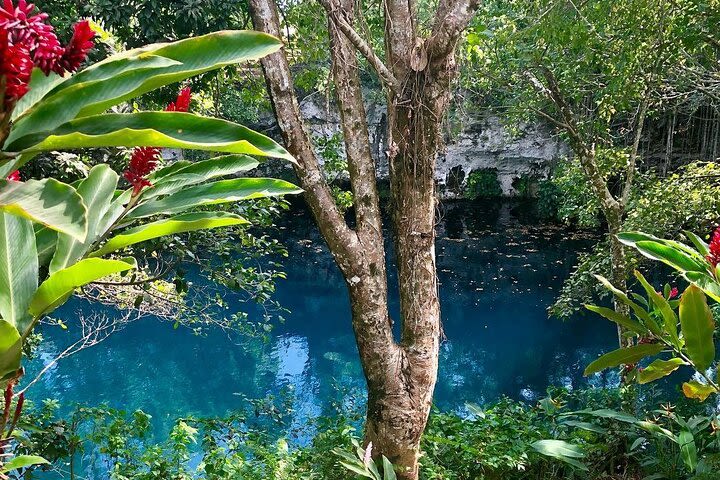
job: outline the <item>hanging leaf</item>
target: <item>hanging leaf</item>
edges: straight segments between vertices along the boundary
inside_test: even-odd
[[[671,359],[666,361],[667,360],[655,359],[649,366],[638,372],[638,383],[643,384],[649,383],[664,377],[670,374],[676,370],[682,365],[686,364],[682,359],[676,358]]]
[[[646,357],[658,354],[663,350],[663,346],[659,344],[640,344],[634,346],[618,349],[603,355],[599,358],[591,363],[584,371],[585,376],[596,373],[608,368],[616,367],[620,365],[629,365],[634,364]]]
[[[58,235],[57,245],[49,269],[51,274],[75,263],[85,255],[90,247],[103,232],[98,228],[101,221],[110,207],[119,177],[107,164],[102,164],[93,167],[86,178],[79,183],[77,190],[87,208],[87,233],[84,241],[80,241],[68,235],[62,234]]]
[[[86,216],[87,210],[80,196],[72,186],[50,178],[41,180],[29,180],[25,182],[19,182],[0,180],[0,210],[9,213],[23,217],[57,231],[72,236],[81,241],[85,239],[87,229]]]
[[[693,362],[698,370],[703,371],[711,365],[715,356],[715,348],[713,340],[715,322],[711,311],[708,305],[704,294],[696,285],[690,285],[684,292],[680,301],[679,313],[682,332],[685,340],[685,348],[689,357]]]
[[[645,290],[648,297],[660,311],[663,317],[663,329],[669,338],[671,343],[680,349],[681,345],[677,330],[678,318],[674,311],[664,296],[660,294],[651,286],[640,272],[636,270],[634,273],[636,278],[638,279]]]
[[[17,469],[29,467],[34,465],[47,464],[51,463],[45,459],[39,456],[33,455],[19,455],[4,463],[0,469],[0,473],[7,473]]]
[[[192,186],[170,195],[141,204],[128,214],[127,219],[139,218],[161,214],[170,214],[180,212],[196,206],[230,202],[248,199],[270,197],[301,193],[301,189],[291,183],[281,180],[265,178],[239,178],[237,179],[223,180],[201,185]]]
[[[638,322],[625,315],[619,313],[614,310],[609,308],[590,305],[585,305],[585,308],[602,316],[607,319],[616,323],[624,328],[640,335],[648,334],[648,329],[646,328]]]
[[[128,270],[136,267],[134,261],[109,260],[96,258],[82,260],[73,265],[52,274],[40,285],[31,301],[29,310],[34,319],[38,319],[42,316],[47,314],[66,300],[73,292],[77,288],[112,274]],[[25,337],[27,331],[20,330]]]
[[[683,383],[682,388],[684,395],[688,398],[696,399],[702,402],[706,400],[711,394],[720,393],[715,390],[711,385],[703,384],[693,380],[693,381]]]
[[[144,147],[183,148],[238,154],[246,154],[278,158],[293,161],[292,156],[283,148],[273,140],[244,126],[223,120],[178,112],[141,112],[104,114],[79,118],[63,124],[52,130],[23,136],[5,146],[6,150],[29,153],[56,150],[103,147]]]
[[[6,213],[0,213],[0,317],[18,330],[29,321],[28,308],[31,299],[37,287],[38,277],[38,260],[35,242],[35,236],[32,223],[27,219]]]
[[[132,228],[110,239],[98,250],[90,254],[90,257],[99,257],[137,243],[168,235],[205,229],[209,229],[233,225],[250,223],[238,215],[221,212],[201,212],[182,215]]]

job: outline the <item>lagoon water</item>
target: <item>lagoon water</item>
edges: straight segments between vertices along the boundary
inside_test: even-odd
[[[311,418],[363,397],[364,385],[353,337],[344,282],[306,212],[294,209],[273,233],[287,245],[291,256],[284,262],[288,278],[278,283],[277,300],[290,311],[266,341],[211,330],[202,336],[149,318],[132,324],[100,344],[56,363],[28,392],[35,402],[52,397],[67,406],[77,403],[95,405],[103,403],[129,410],[141,409],[152,416],[157,435],[167,432],[176,418],[192,414],[202,416],[220,415],[247,406],[247,400],[282,395],[292,404],[291,423],[299,429]],[[526,207],[510,204],[444,204],[438,231],[437,251],[444,335],[439,376],[435,397],[439,408],[461,408],[466,402],[487,403],[504,396],[532,401],[542,396],[550,384],[573,388],[592,382],[601,385],[604,378],[583,379],[582,370],[597,355],[612,348],[617,339],[612,324],[592,315],[579,315],[566,322],[548,317],[546,312],[575,263],[578,252],[588,250],[595,240],[592,235],[574,232],[560,226],[539,226]],[[45,340],[36,359],[28,365],[28,379],[68,345],[76,333],[75,310],[89,306],[73,300],[54,315],[64,320],[69,329],[43,326]],[[390,311],[397,316],[396,294]]]

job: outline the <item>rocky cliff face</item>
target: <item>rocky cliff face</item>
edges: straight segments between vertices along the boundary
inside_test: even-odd
[[[458,198],[462,196],[469,177],[475,172],[496,176],[503,195],[514,196],[527,193],[528,185],[539,179],[545,178],[554,162],[568,153],[567,147],[547,126],[539,124],[523,126],[519,135],[512,134],[495,115],[466,119],[465,127],[458,133],[449,136],[445,149],[438,158],[436,174],[440,195],[444,198]],[[339,116],[332,102],[326,102],[324,97],[314,93],[301,101],[301,111],[314,138],[330,137],[340,131]],[[380,102],[368,102],[367,111],[373,154],[376,160],[380,180],[387,179],[388,165],[385,153],[387,148],[385,106]],[[278,133],[272,115],[263,118],[261,129],[274,135]]]

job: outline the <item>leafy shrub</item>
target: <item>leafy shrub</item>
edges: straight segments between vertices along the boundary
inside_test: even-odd
[[[485,168],[474,170],[469,173],[466,184],[464,193],[465,197],[472,200],[482,198],[494,198],[502,196],[502,189],[498,177],[497,169],[493,168]]]

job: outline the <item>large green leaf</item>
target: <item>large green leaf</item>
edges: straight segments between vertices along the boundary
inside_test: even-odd
[[[622,365],[634,364],[646,357],[658,354],[663,350],[663,346],[659,344],[640,344],[634,346],[618,349],[603,355],[599,358],[591,363],[584,371],[585,376],[601,371],[605,369]]]
[[[51,463],[42,457],[34,455],[19,455],[14,457],[5,463],[0,468],[0,473],[6,473],[22,468],[33,466],[34,465],[47,464]]]
[[[95,115],[103,112],[112,106],[163,86],[218,68],[260,58],[279,49],[282,44],[275,38],[263,33],[251,31],[221,31],[172,43],[151,45],[117,54],[87,68],[58,85],[29,111],[17,121],[9,139],[10,144],[22,136],[43,131],[49,131],[62,124],[77,117]]]
[[[29,219],[35,222],[40,223],[56,231],[64,233],[80,240],[85,239],[87,229],[86,216],[86,208],[80,196],[73,187],[51,178],[40,180],[29,180],[25,182],[19,182],[0,180],[0,210]]]
[[[683,275],[689,282],[699,287],[700,289],[717,302],[720,302],[720,284],[718,284],[717,280],[706,273],[702,272],[687,272]]]
[[[686,428],[683,428],[678,435],[678,442],[680,449],[682,460],[690,472],[695,472],[698,465],[697,448],[693,434]]]
[[[15,105],[12,112],[11,120],[15,121],[19,117],[34,105],[56,86],[65,80],[63,77],[53,72],[46,76],[40,68],[34,68],[32,72],[31,81],[30,80],[28,91]]]
[[[0,379],[5,378],[7,375],[17,371],[20,367],[22,354],[22,344],[20,336],[16,327],[4,320],[0,320]]]
[[[188,187],[176,193],[141,204],[129,213],[127,217],[129,219],[145,217],[160,214],[169,214],[181,212],[193,207],[202,205],[222,203],[254,198],[259,198],[301,193],[301,189],[291,183],[281,180],[265,178],[239,178]]]
[[[90,254],[91,257],[98,257],[147,240],[163,236],[186,232],[249,223],[238,215],[222,212],[201,212],[187,214],[139,226],[128,230],[110,239],[98,250]]]
[[[670,340],[676,347],[680,348],[681,345],[677,329],[678,318],[673,309],[665,297],[654,289],[640,272],[636,270],[634,273],[637,278],[645,290],[648,297],[660,311],[663,318],[663,330],[668,336]]]
[[[605,278],[599,275],[594,275],[603,285],[607,289],[612,292],[618,300],[627,305],[632,309],[634,313],[653,334],[660,335],[660,329],[657,323],[645,309],[630,299],[626,293],[615,287]]]
[[[682,385],[682,391],[686,397],[696,399],[701,401],[705,401],[710,395],[716,393],[720,393],[712,386],[708,384],[703,384],[693,380],[694,381],[686,382]]]
[[[80,241],[68,235],[59,234],[55,253],[49,267],[50,274],[62,269],[74,263],[85,255],[90,247],[100,235],[105,232],[98,229],[101,221],[110,207],[117,186],[118,176],[107,164],[101,164],[92,168],[87,177],[81,181],[77,188],[88,210],[87,219],[87,234],[84,241]]]
[[[5,147],[11,151],[39,152],[43,151],[103,147],[155,147],[182,148],[283,158],[292,161],[292,156],[272,139],[245,127],[228,121],[179,112],[140,112],[127,114],[106,114],[80,118],[64,124],[51,131],[32,134],[19,138]]]
[[[28,219],[5,213],[0,213],[0,317],[19,330],[29,321],[28,306],[37,287],[38,277],[38,262],[33,225]]]
[[[143,199],[174,193],[184,187],[201,183],[220,177],[232,175],[255,168],[259,163],[254,159],[245,155],[227,155],[189,164],[169,172],[164,172],[151,188],[146,189],[143,193]]]
[[[648,258],[660,261],[682,272],[689,271],[696,271],[701,272],[706,270],[706,266],[700,260],[695,258],[690,254],[684,251],[669,245],[653,241],[638,241],[635,245],[638,251]]]
[[[666,361],[667,360],[656,359],[649,365],[638,373],[638,383],[643,384],[649,383],[664,377],[670,374],[679,368],[680,366],[685,364],[684,360],[677,358],[673,358]]]
[[[684,292],[680,301],[679,314],[681,327],[685,342],[685,348],[689,357],[700,371],[705,370],[712,364],[715,356],[715,349],[713,339],[715,322],[711,311],[707,303],[706,297],[700,288],[691,284]]]
[[[71,266],[53,273],[40,285],[31,301],[29,311],[32,316],[37,319],[50,312],[64,302],[73,292],[77,288],[109,275],[135,268],[135,263],[131,261],[111,260],[96,258],[90,258],[82,260]],[[26,337],[27,331],[20,331]]]
[[[35,239],[38,257],[38,262],[41,267],[47,266],[52,259],[57,243],[58,233],[44,226],[35,227]]]
[[[540,440],[531,444],[532,448],[537,452],[543,455],[558,459],[584,471],[588,470],[584,464],[578,460],[584,458],[585,454],[579,446],[560,440]]]
[[[584,305],[587,309],[600,315],[637,334],[645,334],[649,331],[643,325],[627,316],[617,312],[615,310],[604,307],[589,305]]]

